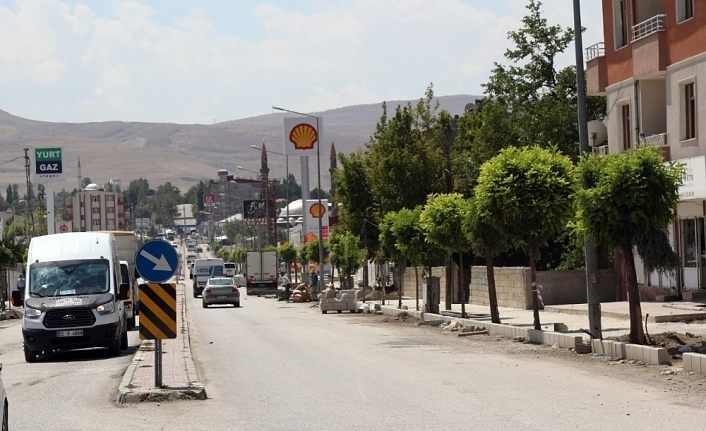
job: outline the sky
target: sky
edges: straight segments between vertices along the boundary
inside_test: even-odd
[[[506,32],[520,28],[526,9],[524,0],[206,0],[196,1],[178,0],[0,0],[0,109],[22,117],[43,121],[84,122],[111,120],[208,124],[271,113],[274,105],[305,112],[391,100],[419,99],[431,82],[437,96],[460,94],[480,95],[494,62],[504,63],[503,53],[510,45]],[[581,0],[584,47],[603,41],[600,0]],[[573,0],[543,0],[543,13],[550,23],[573,28]],[[561,67],[575,64],[573,44],[557,61]]]

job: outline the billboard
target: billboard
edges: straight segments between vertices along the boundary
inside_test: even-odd
[[[203,202],[204,206],[215,206],[216,202],[216,194],[214,193],[204,193],[203,196]]]
[[[265,200],[243,200],[243,220],[257,219],[266,218],[266,210],[267,208]]]
[[[322,118],[302,117],[284,117],[284,153],[287,155],[299,156],[316,155],[318,146],[321,139],[322,122]]]

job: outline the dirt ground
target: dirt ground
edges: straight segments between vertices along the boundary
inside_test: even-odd
[[[670,356],[674,357],[686,352],[706,353],[706,339],[700,336],[689,333],[664,332],[657,334],[649,334],[649,338],[652,342],[651,344],[657,347],[663,347],[667,349]],[[623,342],[629,342],[629,335],[606,338]]]
[[[604,356],[595,354],[579,354],[570,349],[514,341],[506,337],[479,335],[459,337],[458,333],[443,329],[439,326],[426,324],[415,318],[404,313],[400,318],[380,315],[366,315],[371,320],[371,324],[384,324],[402,335],[424,336],[430,342],[460,354],[499,354],[530,360],[552,361],[564,366],[574,367],[578,371],[588,371],[594,374],[635,384],[657,387],[673,395],[676,402],[702,407],[706,389],[706,375],[684,371],[682,367],[681,354],[674,354],[671,365],[654,366],[630,360],[622,360],[614,361]],[[663,343],[670,351],[677,351],[682,345],[688,345],[695,351],[706,351],[703,338],[689,334],[664,333],[651,335],[657,343]]]

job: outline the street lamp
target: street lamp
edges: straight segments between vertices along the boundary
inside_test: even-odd
[[[317,198],[320,209],[322,205],[321,202],[321,175],[320,148],[321,144],[320,139],[319,117],[313,115],[295,111],[280,107],[272,106],[273,110],[281,111],[316,119],[316,123],[317,143],[316,141],[317,163],[317,187],[318,189]],[[318,218],[319,263],[321,268],[319,285],[317,287],[318,291],[324,276],[324,254],[323,247],[322,224],[322,214]],[[303,208],[306,208],[306,203],[303,199]],[[303,235],[307,235],[305,231]]]
[[[289,205],[290,201],[289,196],[289,170],[288,155],[286,154],[266,149],[266,152],[280,155],[285,157],[286,181],[286,196],[287,204],[286,208],[287,230],[287,242],[290,243],[289,209]],[[261,151],[263,147],[259,147],[255,145],[250,145],[251,148]]]

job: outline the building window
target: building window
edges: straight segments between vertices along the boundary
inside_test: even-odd
[[[614,0],[613,3],[614,29],[615,49],[621,48],[627,45],[628,39],[627,0]]]
[[[677,22],[682,22],[690,19],[694,17],[694,7],[693,0],[676,0]]]
[[[628,150],[632,147],[631,136],[630,106],[629,104],[624,104],[620,106],[621,118],[621,138],[622,142],[623,150]]]
[[[696,104],[695,81],[685,83],[680,86],[682,115],[681,126],[681,135],[682,141],[690,140],[696,138],[696,123],[697,119],[696,110]]]
[[[100,208],[92,208],[92,214],[96,215],[100,215]]]
[[[92,202],[100,202],[100,197],[98,196],[92,196],[91,199]]]
[[[100,220],[93,220],[92,223],[93,226],[96,227],[100,227]]]
[[[114,197],[115,199],[114,195],[107,195],[106,197],[106,201],[109,202],[114,202]]]
[[[106,213],[109,214],[113,214],[115,209],[112,207],[107,207],[106,209]]]

